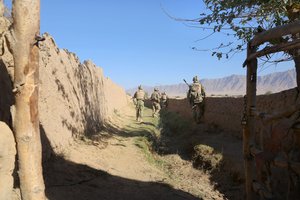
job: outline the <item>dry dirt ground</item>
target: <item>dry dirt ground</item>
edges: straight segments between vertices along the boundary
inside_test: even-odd
[[[135,121],[135,111],[133,107],[127,108],[119,111],[115,110],[113,121],[114,125],[106,127],[106,130],[100,133],[101,137],[97,141],[83,138],[72,145],[70,149],[66,149],[61,155],[54,156],[44,164],[44,175],[46,187],[46,195],[49,200],[95,200],[99,199],[116,200],[148,200],[153,199],[157,200],[162,199],[172,200],[187,199],[227,199],[227,196],[218,190],[216,185],[211,180],[211,175],[203,170],[198,170],[194,168],[192,163],[175,153],[162,155],[153,152],[149,139],[158,137],[160,133],[159,120],[151,117],[151,110],[146,108],[145,112],[144,123],[140,124]]]

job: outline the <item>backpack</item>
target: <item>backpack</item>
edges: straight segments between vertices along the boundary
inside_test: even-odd
[[[191,103],[201,103],[203,100],[202,91],[202,87],[200,83],[195,83],[193,84],[192,84],[189,91],[189,96],[188,94]]]
[[[134,95],[137,100],[144,100],[145,96],[145,92],[143,90],[139,90],[134,94],[136,95]]]
[[[163,94],[161,98],[163,101],[167,100],[167,95],[165,94]]]
[[[153,92],[151,96],[151,100],[154,101],[159,102],[159,94],[157,92]]]

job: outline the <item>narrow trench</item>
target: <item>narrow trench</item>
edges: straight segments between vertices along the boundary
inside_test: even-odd
[[[140,136],[135,139],[137,147],[141,149],[148,162],[163,171],[167,177],[163,181],[169,184],[173,187],[181,189],[192,194],[201,199],[241,199],[237,195],[242,193],[242,176],[239,171],[235,171],[235,169],[229,170],[229,166],[224,167],[224,160],[228,158],[223,156],[220,147],[218,150],[218,144],[214,144],[213,140],[222,138],[223,134],[216,128],[202,124],[198,125],[191,121],[185,119],[176,113],[166,110],[162,110],[159,118],[152,118],[150,109],[146,108],[146,116],[144,122],[140,124],[134,122],[133,116],[128,126],[135,124],[134,128],[129,129],[127,134],[140,132]],[[230,165],[228,162],[226,165]]]

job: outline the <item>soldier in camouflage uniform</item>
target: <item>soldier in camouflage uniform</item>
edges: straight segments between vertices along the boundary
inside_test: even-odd
[[[139,122],[143,122],[143,113],[145,97],[145,94],[144,89],[143,91],[141,84],[138,88],[138,89],[135,93],[133,97],[134,104],[136,105],[136,120]]]
[[[168,97],[166,93],[167,92],[163,92],[161,96],[161,108],[167,108],[168,106]]]
[[[154,88],[154,92],[151,95],[152,106],[152,110],[153,112],[152,117],[157,117],[161,108],[160,103],[160,98],[161,98],[158,88]]]
[[[196,123],[200,123],[200,121],[202,117],[204,114],[204,102],[205,94],[204,89],[200,82],[199,81],[197,76],[196,75],[193,79],[193,85],[192,83],[189,87],[188,96],[187,95],[190,104],[192,107],[193,117]]]

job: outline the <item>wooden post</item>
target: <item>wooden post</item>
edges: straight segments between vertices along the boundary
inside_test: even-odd
[[[247,96],[246,103],[247,101],[246,113],[247,119],[243,129],[243,153],[244,157],[245,177],[246,200],[251,200],[253,197],[252,191],[253,173],[252,175],[253,169],[253,159],[251,155],[250,148],[254,143],[255,125],[255,119],[253,115],[252,114],[256,106],[256,93],[257,71],[257,59],[255,58],[256,59],[249,60],[247,64],[247,81],[246,98]],[[255,52],[255,48],[251,47],[250,42],[248,44],[247,53],[247,57],[251,54]]]
[[[13,33],[14,43],[12,47],[15,68],[14,75],[14,88],[13,92],[15,93],[15,116],[13,124],[17,145],[17,149],[19,168],[19,172],[21,195],[23,200],[45,200],[45,189],[42,171],[42,163],[41,144],[39,128],[38,107],[38,93],[39,71],[39,49],[37,44],[36,37],[39,33],[40,25],[40,0],[13,0]]]

